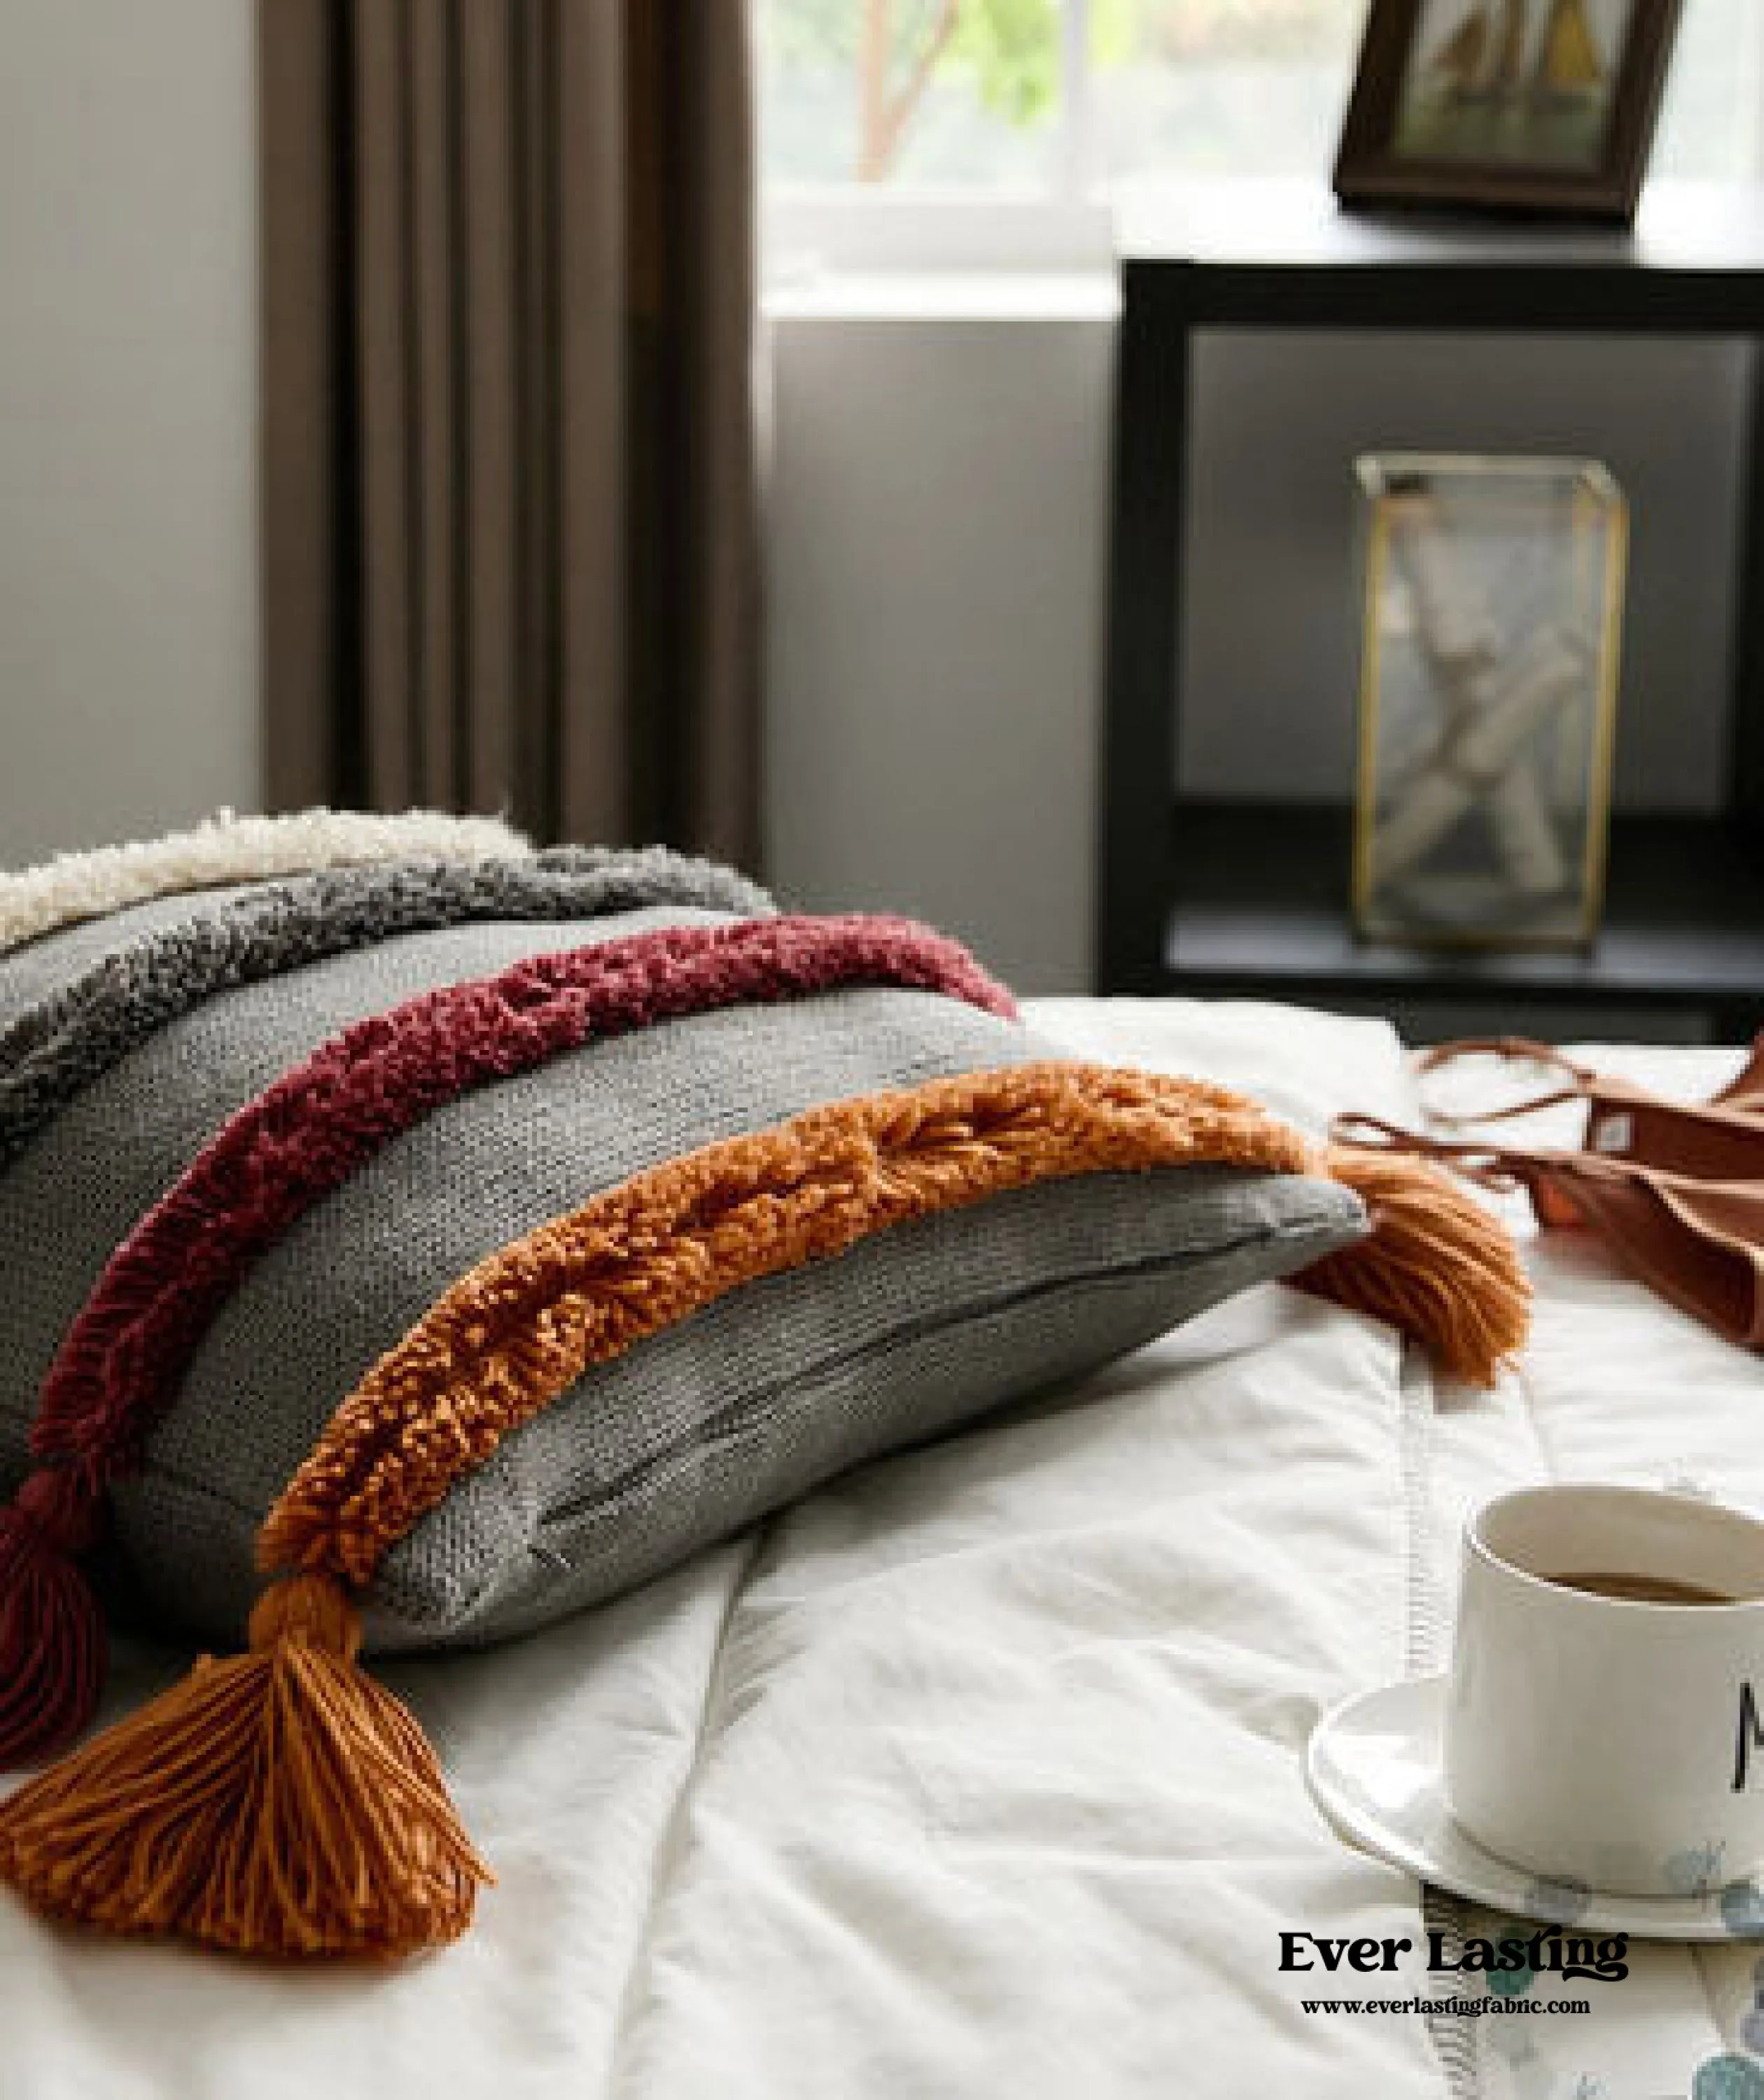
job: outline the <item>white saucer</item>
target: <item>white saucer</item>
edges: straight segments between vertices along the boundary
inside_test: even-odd
[[[1747,1880],[1679,1897],[1643,1897],[1605,1893],[1558,1880],[1541,1879],[1485,1852],[1453,1822],[1444,1803],[1440,1732],[1446,1679],[1437,1676],[1402,1683],[1351,1697],[1325,1715],[1313,1731],[1306,1754],[1306,1777],[1313,1798],[1338,1835],[1430,1884],[1495,1910],[1585,1929],[1665,1939],[1709,1941],[1764,1937],[1764,1887]]]

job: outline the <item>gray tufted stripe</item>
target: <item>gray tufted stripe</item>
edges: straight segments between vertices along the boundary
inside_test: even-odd
[[[683,906],[756,916],[774,911],[769,896],[731,870],[656,848],[633,852],[571,847],[526,858],[469,863],[434,861],[335,870],[249,891],[209,913],[183,917],[106,955],[19,1015],[0,1036],[0,1167],[15,1158],[71,1099],[174,1018],[209,997],[399,935],[480,920],[539,921],[589,919],[654,906]]]

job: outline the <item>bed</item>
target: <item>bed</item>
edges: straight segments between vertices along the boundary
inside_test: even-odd
[[[1259,1290],[1096,1376],[942,1444],[867,1467],[619,1604],[491,1652],[386,1670],[423,1717],[499,1879],[465,1941],[397,1970],[276,1969],[64,1935],[0,1901],[0,2093],[7,2100],[272,2100],[322,2092],[478,2100],[1088,2093],[1649,2100],[1757,2091],[1756,1955],[1745,1946],[1632,1948],[1629,1978],[1596,1989],[1594,2013],[1488,2021],[1304,2010],[1305,1998],[1390,1996],[1392,1979],[1281,1973],[1282,1932],[1411,1938],[1477,1921],[1334,1837],[1306,1796],[1301,1756],[1315,1718],[1343,1694],[1444,1660],[1455,1535],[1466,1507],[1504,1487],[1556,1476],[1691,1485],[1764,1507],[1757,1365],[1618,1277],[1594,1248],[1563,1238],[1530,1249],[1539,1293],[1534,1339],[1518,1370],[1488,1396],[1444,1391],[1386,1329],[1291,1291]],[[1347,1105],[1412,1121],[1421,1110],[1400,1040],[1384,1023],[1259,1004],[1069,1000],[1036,1003],[1030,1020],[1078,1052],[1228,1080],[1313,1130]],[[1708,1092],[1735,1062],[1726,1052],[1625,1049],[1589,1053],[1669,1092]],[[130,1643],[110,1690],[119,1709],[182,1671],[187,1655]]]

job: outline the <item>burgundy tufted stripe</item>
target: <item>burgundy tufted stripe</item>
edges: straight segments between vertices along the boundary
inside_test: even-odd
[[[135,1466],[209,1324],[254,1262],[323,1197],[341,1186],[383,1145],[447,1102],[484,1083],[526,1070],[593,1039],[733,1004],[780,1001],[858,984],[927,990],[1011,1017],[1012,997],[959,945],[910,921],[890,917],[787,917],[668,929],[526,960],[495,976],[427,993],[346,1030],[236,1114],[112,1257],[61,1346],[42,1389],[31,1447],[38,1462],[73,1466],[94,1493]]]

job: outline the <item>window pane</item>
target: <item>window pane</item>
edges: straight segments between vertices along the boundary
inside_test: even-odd
[[[1059,140],[1061,12],[1060,0],[764,0],[760,12],[761,115],[767,179],[783,187],[860,183],[881,186],[1046,189],[1053,175]]]
[[[1097,51],[1094,93],[1100,167],[1109,181],[1227,174],[1326,175],[1333,162],[1364,18],[1361,0],[1100,0],[1092,37]]]

